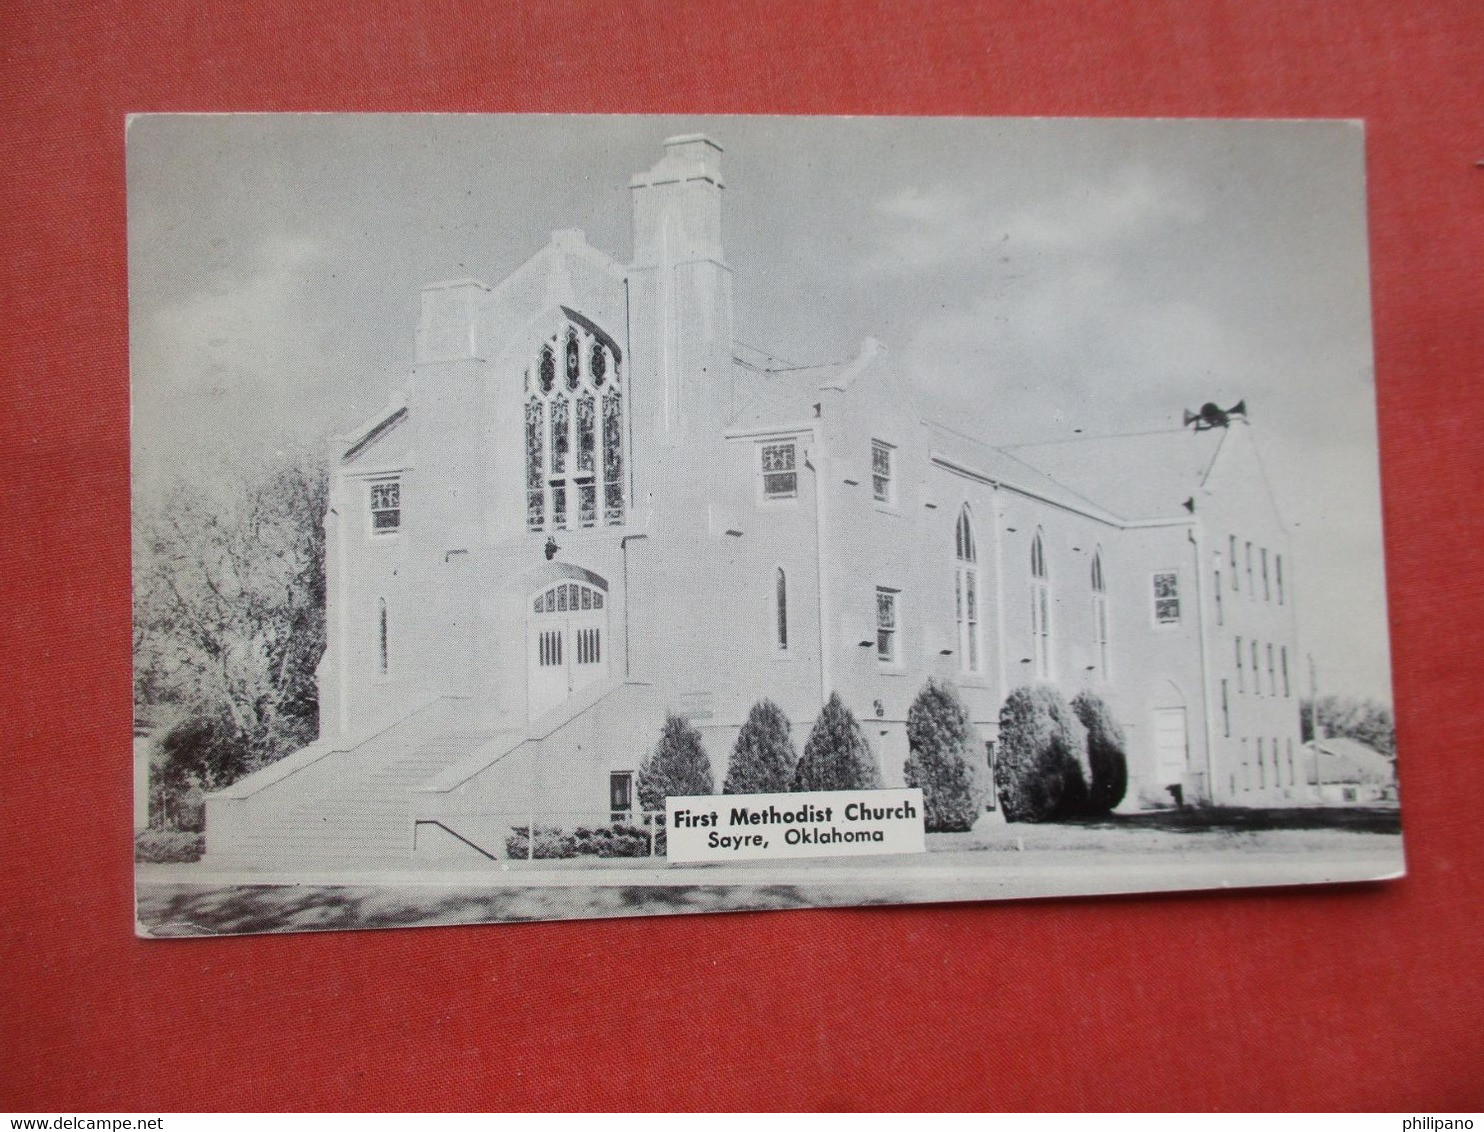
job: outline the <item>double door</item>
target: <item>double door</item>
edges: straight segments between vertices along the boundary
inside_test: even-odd
[[[547,588],[533,598],[528,618],[527,643],[528,679],[528,717],[533,720],[557,707],[573,693],[607,676],[607,595],[598,587],[579,582],[561,582]]]

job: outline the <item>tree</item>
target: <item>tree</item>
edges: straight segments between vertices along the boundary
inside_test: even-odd
[[[770,700],[765,699],[753,706],[740,732],[732,753],[723,787],[723,794],[777,793],[789,790],[795,770],[797,755],[791,739],[789,721],[780,708]]]
[[[1326,736],[1347,737],[1365,744],[1390,759],[1396,759],[1395,726],[1392,710],[1380,701],[1326,694],[1318,699],[1318,718]],[[1300,705],[1301,737],[1306,742],[1314,738],[1314,702],[1305,698]]]
[[[882,785],[879,770],[858,724],[837,693],[832,693],[815,722],[795,771],[792,787],[794,791],[819,791],[865,789],[880,789]]]
[[[1126,792],[1128,779],[1125,736],[1106,705],[1097,695],[1084,690],[1073,699],[1070,706],[1086,730],[1086,746],[1090,780],[1088,792],[1087,813],[1095,815],[1107,814],[1122,801]]]
[[[710,761],[704,750],[699,732],[688,720],[674,715],[668,715],[656,748],[642,762],[638,773],[637,786],[641,804],[646,811],[664,811],[666,797],[710,795],[714,790]]]
[[[181,782],[193,776],[205,790],[220,787],[314,740],[319,727],[315,668],[325,643],[324,519],[327,497],[325,472],[319,462],[291,457],[251,468],[225,468],[220,475],[176,484],[155,507],[138,501],[134,517],[135,567],[135,707],[139,719],[168,714],[184,720],[163,743],[163,780]]]
[[[1089,775],[1085,729],[1059,693],[1048,685],[1021,686],[1010,694],[1001,710],[997,786],[1007,821],[1046,821],[1073,816],[1086,810]]]
[[[909,755],[904,768],[906,784],[923,790],[926,829],[931,832],[970,830],[984,807],[986,788],[976,771],[979,740],[954,686],[930,678],[909,709],[907,724]]]

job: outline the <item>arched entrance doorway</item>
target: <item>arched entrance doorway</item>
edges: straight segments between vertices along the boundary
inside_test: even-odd
[[[605,584],[593,574],[582,580],[565,580],[550,584],[534,594],[527,609],[528,718],[534,720],[559,705],[574,692],[606,677],[608,669],[608,603]]]

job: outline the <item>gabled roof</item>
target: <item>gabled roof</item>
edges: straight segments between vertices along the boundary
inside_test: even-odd
[[[1011,446],[1004,450],[1011,456],[1125,520],[1189,517],[1185,503],[1203,487],[1229,430],[1225,429],[1194,430],[1180,429],[1101,437],[1085,437],[1040,444]]]
[[[1395,782],[1395,767],[1389,760],[1368,745],[1346,737],[1331,737],[1313,741],[1305,745],[1311,756],[1306,762],[1306,773],[1310,784],[1314,783],[1313,749],[1317,748],[1319,756],[1319,773],[1321,781],[1326,784],[1368,784],[1389,785]]]

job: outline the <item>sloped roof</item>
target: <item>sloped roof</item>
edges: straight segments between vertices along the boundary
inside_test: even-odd
[[[1313,741],[1304,747],[1310,756],[1306,761],[1306,775],[1311,784],[1315,782],[1312,752],[1317,747],[1320,761],[1319,770],[1321,781],[1326,784],[1368,784],[1389,785],[1395,783],[1395,768],[1391,762],[1368,745],[1346,737],[1332,737]]]
[[[737,364],[740,385],[753,391],[728,424],[728,432],[753,432],[773,428],[788,428],[815,417],[815,406],[820,400],[822,386],[840,375],[847,368],[848,363],[773,370],[760,370],[748,365]]]
[[[1180,517],[1190,514],[1183,505],[1203,486],[1228,429],[1199,430],[1180,429],[1101,437],[1086,437],[1048,443],[1011,446],[1005,452],[1116,515],[1128,520]]]
[[[930,419],[924,419],[922,423],[928,433],[935,453],[968,471],[982,474],[992,480],[1073,510],[1107,519],[1114,518],[1095,501],[1020,459],[1012,451],[987,444]]]

